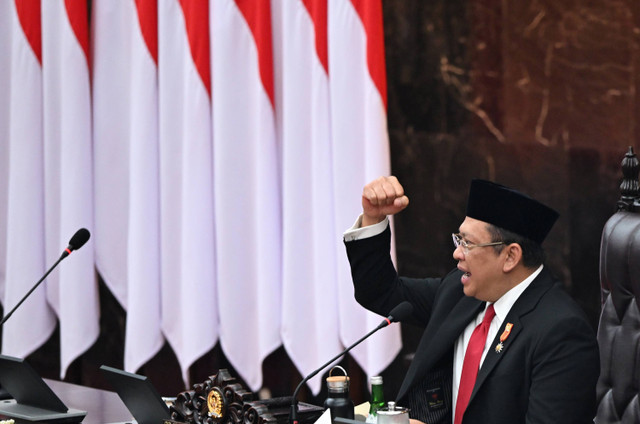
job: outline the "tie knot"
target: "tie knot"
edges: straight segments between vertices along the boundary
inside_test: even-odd
[[[482,323],[484,324],[488,324],[492,321],[496,314],[494,308],[494,307],[492,303],[487,309]]]

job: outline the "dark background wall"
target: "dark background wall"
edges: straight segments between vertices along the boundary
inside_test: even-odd
[[[399,273],[410,276],[441,275],[453,267],[450,233],[463,221],[469,180],[475,177],[490,179],[520,189],[559,210],[561,217],[545,243],[548,267],[565,282],[568,291],[583,308],[596,329],[599,312],[599,244],[603,225],[614,210],[621,178],[620,163],[629,145],[634,145],[638,135],[637,84],[640,4],[629,1],[536,0],[528,2],[494,0],[384,1],[387,65],[389,88],[389,128],[392,151],[392,170],[404,185],[412,204],[395,219]],[[417,345],[420,332],[413,329],[403,330],[407,352]]]
[[[454,266],[450,234],[463,220],[469,179],[476,177],[490,179],[522,190],[559,210],[561,217],[545,243],[549,266],[565,283],[567,289],[585,311],[596,328],[600,301],[598,270],[599,241],[603,225],[614,210],[621,178],[620,163],[629,145],[635,145],[638,134],[639,25],[640,3],[629,0],[534,0],[526,2],[495,0],[384,0],[384,12],[389,106],[388,116],[393,172],[404,185],[412,205],[395,219],[399,272],[409,276],[441,275]],[[96,387],[109,387],[96,372],[101,363],[122,368],[125,313],[102,285],[102,334],[95,346],[73,364],[66,380]],[[301,378],[281,348],[265,360],[265,382],[273,396],[290,395]],[[177,361],[167,346],[139,372],[147,374],[164,395],[174,395],[183,389]],[[421,331],[406,326],[403,330],[405,350],[383,374],[388,399],[398,390],[410,353],[414,350]],[[56,354],[59,343],[57,332],[48,343],[28,359],[46,377],[57,378],[59,366]],[[192,382],[200,382],[221,367],[232,368],[218,346],[192,366]],[[350,357],[343,362],[352,378],[352,396],[357,403],[368,399],[366,378]],[[302,399],[321,405],[326,394],[315,397],[303,390]]]

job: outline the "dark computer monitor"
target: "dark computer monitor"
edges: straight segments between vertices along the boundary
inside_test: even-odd
[[[169,409],[162,398],[147,377],[103,365],[99,367],[109,382],[114,388],[138,424],[157,424],[170,419],[170,413]]]
[[[43,421],[59,423],[69,423],[80,422],[86,416],[87,412],[68,408],[29,364],[22,359],[4,355],[0,355],[0,384],[9,394],[13,399],[0,401],[0,415],[21,419],[27,421]]]

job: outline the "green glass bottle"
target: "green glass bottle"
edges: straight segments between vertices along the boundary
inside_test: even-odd
[[[377,411],[385,406],[383,386],[383,380],[382,376],[375,376],[371,378],[371,392],[370,407],[366,422],[370,424],[375,424],[377,421]]]

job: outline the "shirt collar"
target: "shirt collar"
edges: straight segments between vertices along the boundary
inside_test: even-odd
[[[539,274],[543,270],[543,265],[540,265],[533,273],[520,283],[515,286],[507,292],[499,299],[494,304],[494,308],[496,313],[496,317],[499,318],[500,322],[504,321],[508,313],[517,300]]]

